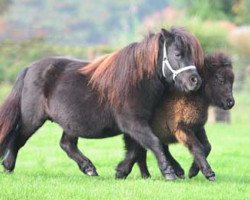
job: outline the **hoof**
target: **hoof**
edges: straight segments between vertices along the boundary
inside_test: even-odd
[[[185,175],[183,174],[182,175],[178,175],[176,176],[180,179],[185,179]]]
[[[183,169],[177,169],[179,170],[175,170],[175,173],[177,177],[181,179],[185,179],[185,173]]]
[[[3,172],[7,174],[13,173],[14,169],[14,166],[12,165],[10,165],[10,163],[5,161],[5,159],[2,163],[3,168],[4,168]]]
[[[144,180],[145,179],[151,178],[151,175],[149,174],[141,174],[141,176]]]
[[[212,173],[214,174],[208,177],[206,177],[209,181],[213,182],[216,181],[216,177],[214,173]]]
[[[115,178],[118,179],[126,179],[128,175],[125,173],[120,171],[116,171]]]
[[[169,181],[176,180],[177,179],[177,175],[175,173],[174,168],[173,170],[172,166],[168,166],[165,170],[162,170],[162,173],[166,180],[171,180]]]
[[[215,173],[212,171],[207,175],[206,174],[206,178],[210,181],[215,181],[216,179]]]
[[[79,165],[80,170],[85,174],[89,176],[98,176],[98,174],[94,166],[93,165],[89,165],[84,167],[82,167]]]
[[[214,176],[215,177],[211,177],[207,178],[208,180],[212,182],[216,181],[216,177]]]
[[[177,176],[176,175],[171,173],[172,174],[165,174],[165,179],[171,181],[178,179],[177,178]]]
[[[94,170],[89,170],[91,171],[86,171],[85,174],[89,176],[99,176],[97,172]]]
[[[197,176],[198,172],[199,174],[199,169],[190,169],[189,172],[188,176],[189,178],[193,178],[193,177]]]

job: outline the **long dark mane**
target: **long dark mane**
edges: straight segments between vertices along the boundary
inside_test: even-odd
[[[130,96],[133,90],[139,82],[145,78],[149,78],[156,73],[156,68],[159,54],[160,46],[161,33],[154,34],[151,34],[146,37],[139,43],[133,43],[122,49],[97,59],[80,69],[81,73],[89,76],[90,78],[89,84],[100,93],[100,101],[106,98],[113,106],[117,106]],[[190,49],[197,68],[203,66],[203,52],[200,44],[196,37],[182,28],[172,28],[171,31],[177,46],[186,50]]]
[[[230,58],[226,53],[222,52],[214,52],[216,53],[209,54],[205,56],[205,63],[204,63],[206,68],[207,70],[207,68],[211,70],[213,70],[213,68],[218,67],[216,68],[221,67],[228,67],[232,69],[232,62]]]
[[[183,50],[186,51],[190,50],[192,54],[192,56],[194,63],[197,68],[198,71],[200,71],[203,69],[204,63],[204,55],[203,50],[199,41],[191,32],[189,32],[184,28],[172,28],[171,31],[173,34],[175,38],[176,43],[178,48]]]

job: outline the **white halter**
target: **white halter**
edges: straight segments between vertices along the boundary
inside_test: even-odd
[[[197,68],[193,65],[188,66],[181,68],[177,70],[174,70],[171,66],[168,60],[167,54],[166,51],[166,41],[164,41],[163,52],[163,56],[162,69],[162,73],[165,78],[166,78],[165,70],[165,66],[167,66],[169,70],[173,73],[173,80],[175,81],[176,76],[180,73],[187,70],[195,69]]]

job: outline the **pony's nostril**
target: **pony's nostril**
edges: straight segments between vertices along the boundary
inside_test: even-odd
[[[196,84],[198,83],[198,78],[196,76],[192,76],[190,79],[191,83]]]
[[[232,99],[227,99],[227,106],[230,107],[230,108],[234,106],[234,100]]]

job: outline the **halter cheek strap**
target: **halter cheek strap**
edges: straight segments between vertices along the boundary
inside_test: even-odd
[[[179,70],[174,70],[171,66],[168,60],[167,54],[166,51],[166,41],[164,41],[163,54],[162,70],[162,73],[165,78],[166,78],[166,77],[165,71],[166,65],[167,67],[173,74],[173,80],[175,81],[176,76],[180,73],[187,70],[191,70],[191,69],[193,70],[197,68],[193,65],[188,66],[178,69]]]

